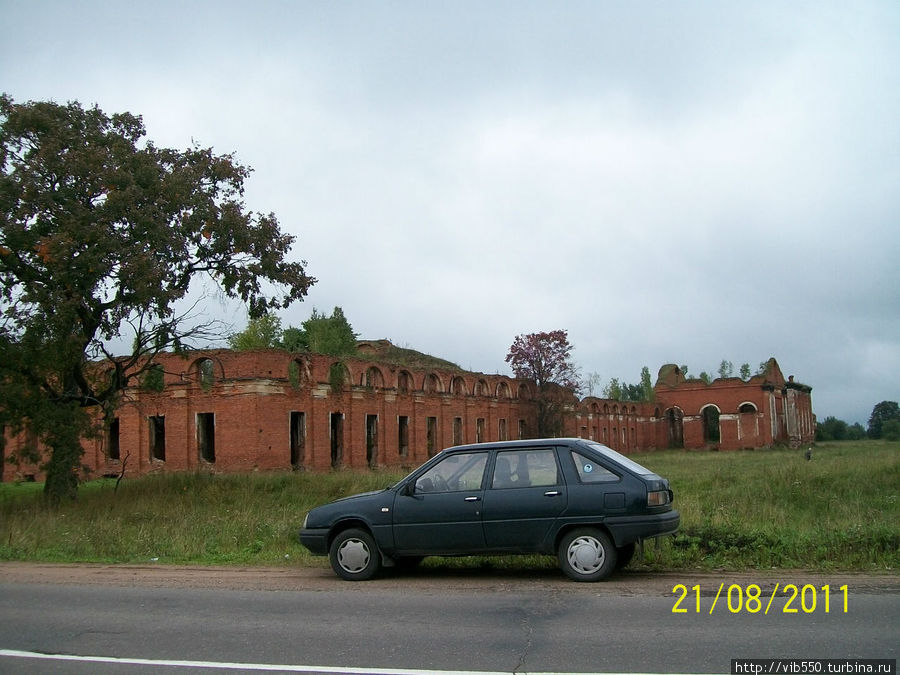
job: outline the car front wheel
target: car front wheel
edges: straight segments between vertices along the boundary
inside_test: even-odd
[[[573,580],[589,582],[601,580],[610,575],[615,568],[617,556],[616,549],[609,537],[602,531],[591,528],[580,528],[567,533],[560,542],[558,550],[558,558],[559,566],[566,575]]]
[[[366,530],[356,529],[348,529],[337,535],[331,545],[329,552],[329,559],[332,567],[336,574],[346,580],[354,581],[372,579],[381,567],[381,556],[373,538]]]

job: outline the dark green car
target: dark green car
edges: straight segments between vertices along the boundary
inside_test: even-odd
[[[428,555],[555,554],[564,573],[576,581],[599,581],[629,562],[638,541],[677,532],[681,516],[672,506],[673,495],[667,480],[602,444],[581,439],[540,439],[459,446],[445,449],[391,488],[341,499],[308,512],[299,539],[315,555],[328,555],[335,573],[347,580],[371,579],[381,568],[414,564]]]

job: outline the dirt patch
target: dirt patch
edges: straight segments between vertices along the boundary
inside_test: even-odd
[[[130,587],[189,588],[284,591],[324,591],[353,589],[358,591],[415,590],[420,592],[469,591],[481,593],[535,590],[618,595],[669,596],[675,585],[682,584],[689,588],[700,584],[702,595],[715,595],[720,584],[759,585],[764,592],[788,584],[821,586],[827,584],[834,588],[847,584],[852,594],[900,593],[900,576],[893,574],[878,575],[837,573],[833,574],[811,573],[800,570],[768,570],[761,572],[654,573],[625,571],[602,583],[582,584],[569,581],[557,570],[515,571],[425,568],[409,572],[388,573],[372,581],[360,583],[342,582],[327,568],[255,567],[220,567],[145,565],[110,565],[90,564],[74,565],[0,562],[0,583],[29,584],[62,584]]]

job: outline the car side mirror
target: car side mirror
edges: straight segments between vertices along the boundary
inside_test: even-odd
[[[404,485],[401,491],[401,495],[406,496],[414,496],[415,492],[415,481],[410,480]]]

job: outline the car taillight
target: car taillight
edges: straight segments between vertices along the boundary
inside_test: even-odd
[[[669,503],[669,490],[660,490],[658,491],[648,491],[648,506],[650,507],[663,506]]]

